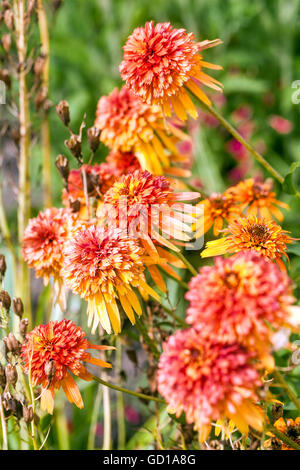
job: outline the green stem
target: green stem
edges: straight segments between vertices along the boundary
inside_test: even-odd
[[[118,450],[125,450],[126,440],[126,426],[125,415],[124,402],[124,398],[123,394],[117,394],[117,414],[118,436]],[[120,339],[118,336],[116,347],[116,372],[119,383],[121,384],[122,360],[122,344]]]
[[[98,387],[96,395],[94,402],[91,418],[89,433],[88,437],[87,450],[94,450],[95,448],[95,440],[96,430],[101,403],[102,397],[102,388],[99,384]]]
[[[165,400],[155,397],[132,391],[122,387],[117,386],[105,381],[99,377],[93,376],[93,380],[105,386],[117,391],[131,395],[140,399],[151,401],[153,401],[166,404]]]
[[[32,356],[29,362],[29,368],[28,373],[29,387],[31,399],[31,403],[33,412],[33,418],[31,422],[31,434],[33,445],[34,450],[38,450],[37,441],[36,443],[35,426],[35,422],[34,418],[35,410],[35,399],[33,386],[32,381],[31,370]]]
[[[136,326],[139,332],[143,338],[145,342],[155,357],[158,358],[160,357],[160,353],[154,341],[150,338],[144,325],[138,317],[136,317]]]
[[[279,439],[287,445],[291,447],[296,450],[300,450],[300,445],[299,445],[294,441],[291,439],[286,435],[277,430],[275,427],[271,426],[269,426],[269,430]]]
[[[173,309],[167,307],[161,303],[161,307],[175,320],[176,320],[179,325],[184,328],[187,328],[189,325],[175,313]]]
[[[255,150],[252,145],[250,145],[234,127],[214,108],[201,101],[201,105],[220,122],[234,138],[240,142],[254,157],[279,183],[283,184],[284,178],[266,161],[264,157]]]
[[[176,255],[185,265],[189,271],[190,271],[193,276],[195,276],[197,275],[197,271],[196,270],[192,265],[185,257],[181,252],[177,252]]]
[[[273,372],[273,375],[276,379],[285,389],[287,394],[291,400],[295,405],[299,412],[300,412],[300,401],[294,392],[278,370],[276,368]]]
[[[0,393],[0,416],[2,428],[3,442],[3,446],[2,450],[8,450],[8,444],[7,429],[4,412],[2,401],[2,396]]]

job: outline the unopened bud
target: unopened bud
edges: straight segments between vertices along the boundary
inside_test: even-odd
[[[81,155],[81,141],[80,136],[73,134],[72,134],[70,138],[67,140],[65,140],[65,144],[66,146],[75,157],[75,158],[79,159],[79,158]]]
[[[0,80],[4,82],[7,87],[10,88],[11,86],[11,79],[9,73],[7,69],[4,69],[0,70]]]
[[[6,9],[4,13],[4,20],[9,30],[13,30],[14,24],[14,17],[13,13],[11,9]]]
[[[0,363],[0,388],[1,386],[4,390],[6,383],[5,370],[3,366]]]
[[[6,52],[10,52],[9,51],[11,47],[11,35],[9,34],[4,34],[2,37],[1,42],[3,47]]]
[[[44,371],[50,382],[52,380],[55,374],[56,370],[55,364],[53,360],[47,360],[45,363],[44,367]]]
[[[5,290],[1,290],[0,293],[0,306],[6,310],[8,312],[10,308],[11,304],[11,299],[9,295]]]
[[[45,64],[46,57],[44,56],[46,55],[40,54],[42,55],[38,56],[35,62],[34,67],[34,72],[36,76],[40,76],[43,72]]]
[[[2,254],[0,254],[0,281],[2,282],[3,279],[5,275],[7,267],[6,264],[6,260],[4,255]]]
[[[29,408],[24,405],[23,406],[23,410],[22,408],[23,416],[24,420],[26,424],[30,423],[33,419],[33,409],[34,408],[30,407]]]
[[[5,368],[5,370],[6,382],[14,387],[16,385],[18,378],[17,370],[15,366],[11,364],[7,364]]]
[[[92,152],[96,152],[97,148],[98,149],[100,142],[100,129],[95,126],[93,126],[87,130],[88,142]]]
[[[59,102],[59,103],[56,107],[56,111],[59,117],[65,126],[68,126],[70,121],[69,105],[67,101],[63,100]]]
[[[15,314],[16,314],[21,320],[24,312],[24,308],[23,303],[21,299],[22,298],[13,298],[12,303],[12,307]]]
[[[23,318],[20,322],[19,326],[19,330],[20,334],[24,339],[26,335],[29,322],[27,318]]]
[[[29,0],[28,3],[27,9],[27,13],[30,17],[34,12],[36,7],[36,0]]]
[[[64,155],[60,154],[59,154],[56,159],[56,160],[55,164],[62,178],[67,182],[69,174],[69,164],[68,160]]]
[[[10,332],[7,336],[3,338],[3,341],[6,346],[7,350],[8,351],[16,355],[20,355],[20,348],[21,344],[20,343],[16,338],[13,333]]]

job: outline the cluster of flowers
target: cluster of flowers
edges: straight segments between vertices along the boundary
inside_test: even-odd
[[[185,268],[178,254],[181,246],[191,240],[192,227],[196,225],[198,238],[214,226],[214,235],[219,235],[225,220],[229,224],[223,237],[210,242],[202,253],[203,257],[237,252],[233,257],[217,260],[214,266],[206,266],[191,280],[186,297],[190,302],[186,320],[190,327],[171,336],[163,346],[164,350],[159,362],[158,389],[168,402],[170,411],[179,415],[184,411],[188,422],[194,424],[202,441],[208,437],[212,421],[231,419],[242,433],[247,433],[249,425],[259,431],[263,430],[263,416],[257,405],[262,368],[272,369],[274,365],[271,353],[273,330],[289,323],[293,301],[291,285],[281,258],[292,239],[271,217],[283,220],[278,206],[287,207],[276,199],[271,183],[248,179],[228,189],[222,194],[214,194],[199,203],[205,211],[199,222],[197,207],[185,202],[199,199],[199,193],[188,191],[185,182],[176,179],[191,175],[187,170],[176,165],[185,161],[178,151],[178,143],[186,138],[181,129],[168,119],[173,111],[179,119],[196,118],[198,114],[190,95],[194,95],[210,106],[210,101],[199,86],[203,84],[220,91],[222,85],[204,72],[204,68],[217,69],[221,67],[203,61],[201,51],[219,44],[221,40],[196,42],[193,35],[174,28],[168,23],[154,24],[150,22],[134,31],[127,41],[120,70],[126,86],[98,100],[94,135],[110,148],[110,152],[105,162],[98,165],[81,165],[80,169],[65,172],[66,186],[63,193],[64,209],[49,208],[30,221],[24,235],[23,253],[26,261],[46,283],[53,275],[58,302],[65,310],[64,285],[87,301],[89,325],[94,333],[100,322],[108,334],[121,332],[121,307],[133,325],[142,312],[139,295],[147,301],[149,295],[160,301],[159,295],[146,281],[146,269],[161,292],[167,292],[161,269],[173,277],[179,277],[173,267]],[[64,321],[38,327],[29,335],[23,351],[27,369],[31,369],[34,381],[44,387],[44,407],[52,412],[54,390],[62,385],[69,399],[81,407],[82,403],[79,392],[67,369],[86,380],[90,378],[80,361],[109,366],[90,357],[85,351],[93,346],[86,339],[81,329],[70,322]],[[81,164],[80,138],[72,134],[68,146]],[[162,206],[163,217],[151,209]],[[45,374],[45,361],[50,361],[49,372]]]

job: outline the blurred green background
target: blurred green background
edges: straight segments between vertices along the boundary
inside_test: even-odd
[[[222,113],[233,123],[249,133],[249,140],[260,148],[266,159],[283,175],[287,172],[292,162],[300,160],[300,104],[293,104],[292,97],[296,90],[292,86],[293,82],[300,79],[300,0],[154,0],[150,1],[130,0],[65,0],[55,16],[50,20],[50,99],[55,106],[62,98],[70,103],[72,129],[77,130],[86,112],[88,126],[93,124],[98,98],[121,84],[118,68],[122,58],[122,46],[133,29],[152,19],[157,22],[169,21],[176,27],[193,31],[198,40],[221,38],[222,45],[204,52],[205,60],[222,65],[224,70],[213,74],[224,86],[225,101],[212,95]],[[194,141],[192,155],[194,163],[193,178],[201,180],[206,192],[221,191],[240,176],[267,175],[246,155],[241,155],[235,148],[230,136],[221,128],[208,121],[203,117],[192,130]],[[53,448],[86,448],[96,429],[98,447],[102,436],[101,412],[97,426],[96,406],[95,399],[96,385],[80,384],[84,389],[85,409],[81,411],[69,408],[66,416],[63,395],[59,396],[48,445]],[[147,447],[153,438],[146,429],[153,429],[153,409],[125,396],[127,411],[127,433],[130,437],[149,418],[140,433],[132,438],[128,448]],[[54,105],[50,111],[53,195],[55,205],[61,205],[62,183],[54,164],[57,153],[67,153],[63,142],[69,135],[56,115]],[[33,216],[42,208],[41,149],[37,144],[32,151]],[[300,237],[300,203],[280,191],[275,183],[279,198],[291,204],[291,210],[286,215],[284,227],[292,232],[293,236]],[[137,368],[127,366],[127,386],[134,389],[143,369],[144,358],[142,355]],[[73,299],[69,306],[68,318],[85,321],[85,306],[79,307],[78,299]],[[44,291],[36,312],[37,320],[42,321],[45,316],[44,307],[49,291]],[[300,259],[292,256],[292,277],[297,284],[300,277]],[[133,349],[138,347],[134,340],[138,338],[132,327],[124,331],[131,336],[124,348]],[[183,297],[179,287],[170,281],[170,300]],[[9,213],[9,219],[13,228],[16,207],[5,200]],[[103,145],[97,152],[95,161],[102,161],[108,151]],[[272,123],[271,116],[279,116],[289,121]],[[199,254],[190,257],[196,267],[200,263]],[[44,432],[48,429],[50,417],[46,417],[42,425]],[[182,299],[178,312],[183,315],[185,303]],[[233,112],[240,109],[242,124]],[[169,437],[171,443],[172,430],[168,429]],[[162,415],[162,425],[167,417]],[[144,377],[141,385],[147,384]]]

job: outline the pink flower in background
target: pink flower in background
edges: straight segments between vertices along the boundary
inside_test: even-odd
[[[293,126],[292,122],[278,115],[272,115],[269,119],[269,125],[280,134],[287,134],[291,132],[293,128]]]
[[[140,423],[141,419],[141,415],[138,410],[137,410],[131,406],[126,406],[125,409],[125,415],[126,419],[130,424],[137,425]]]

